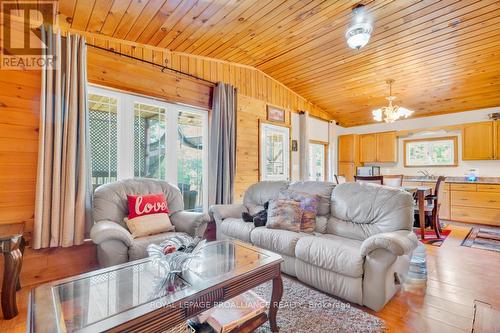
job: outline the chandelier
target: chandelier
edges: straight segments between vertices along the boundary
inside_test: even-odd
[[[366,45],[370,39],[373,28],[368,14],[366,13],[364,5],[358,4],[353,8],[352,13],[352,20],[351,24],[347,30],[345,36],[348,44],[350,48],[358,50]]]
[[[389,96],[385,98],[389,101],[388,106],[377,109],[372,111],[374,121],[384,121],[387,123],[392,123],[399,119],[403,117],[407,118],[414,112],[410,110],[393,104],[393,101],[397,98],[392,95],[392,85],[395,81],[391,79],[386,81],[389,86]]]

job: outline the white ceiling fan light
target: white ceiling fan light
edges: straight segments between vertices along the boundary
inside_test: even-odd
[[[370,18],[365,9],[365,5],[359,4],[353,8],[352,13],[352,20],[351,24],[348,28],[345,35],[347,43],[350,48],[359,50],[363,47],[369,42],[373,28]]]

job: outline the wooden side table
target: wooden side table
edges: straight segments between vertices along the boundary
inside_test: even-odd
[[[10,319],[16,316],[18,313],[16,298],[16,290],[20,289],[19,276],[22,264],[22,258],[24,250],[24,241],[23,237],[24,227],[24,223],[20,223],[18,224],[10,224],[0,225],[0,249],[4,256],[4,271],[2,288],[1,303],[4,319]]]

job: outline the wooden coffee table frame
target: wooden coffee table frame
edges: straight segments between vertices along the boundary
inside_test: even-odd
[[[271,280],[273,282],[271,300],[267,316],[272,332],[280,332],[277,323],[277,314],[283,291],[283,284],[280,267],[283,260],[280,256],[266,250],[255,248],[256,250],[273,258],[247,272],[238,274],[212,286],[194,293],[164,306],[136,316],[132,313],[137,313],[133,308],[129,314],[121,313],[81,329],[82,332],[161,332],[173,327],[218,304],[232,298]],[[47,288],[38,292],[39,287],[32,290],[30,295],[28,317],[28,325],[27,332],[49,332],[56,331],[58,324],[64,326],[63,320],[64,316],[59,305],[53,303],[52,297],[46,297],[54,292],[52,288],[60,284],[70,282],[76,279],[83,279],[96,275],[96,272],[89,272],[81,275],[49,283],[50,292]],[[131,263],[124,264],[99,270],[100,273],[105,273],[131,264]],[[263,323],[261,315],[259,319],[255,321],[255,325],[259,326]],[[247,247],[253,247],[252,245],[241,242],[233,241]],[[150,259],[143,259],[135,263],[142,263]],[[125,321],[123,315],[133,319]],[[38,310],[35,318],[34,312],[34,308]]]
[[[273,287],[268,316],[272,332],[279,332],[279,328],[277,324],[277,313],[283,292],[283,284],[280,267],[280,263],[278,263],[257,270],[257,271],[235,277],[225,282],[200,292],[168,306],[151,312],[145,315],[120,325],[105,332],[161,332],[177,325],[212,307],[207,305],[226,301],[266,282],[272,281]],[[204,304],[200,307],[196,304]]]

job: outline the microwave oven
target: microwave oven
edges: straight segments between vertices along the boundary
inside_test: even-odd
[[[363,167],[357,167],[356,174],[358,176],[380,176],[380,167],[378,166],[365,166]]]

